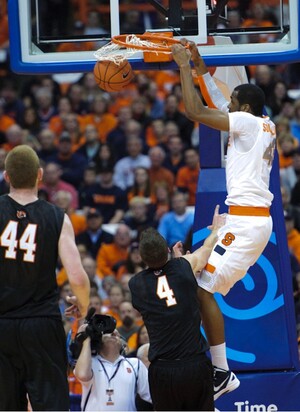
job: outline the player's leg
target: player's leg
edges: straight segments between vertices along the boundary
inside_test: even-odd
[[[240,383],[236,376],[229,368],[227,361],[223,315],[212,293],[208,292],[200,287],[198,289],[199,306],[203,325],[210,347],[210,351],[214,368],[214,400],[217,400],[221,395],[232,391],[238,387]]]
[[[0,321],[1,336],[0,343],[0,389],[1,393],[0,398],[0,411],[9,410],[13,410],[18,411],[27,410],[26,390],[22,379],[24,371],[24,366],[19,356],[18,343],[16,332],[18,328],[18,320],[2,319]]]
[[[181,410],[181,406],[176,399],[174,399],[172,387],[172,380],[173,368],[167,365],[168,361],[161,361],[157,360],[150,363],[149,369],[148,371],[149,387],[153,405],[153,409],[156,411],[173,410]]]
[[[199,287],[197,292],[199,301],[199,306],[203,325],[208,341],[210,345],[218,345],[224,343],[225,339],[224,322],[223,316],[221,311],[215,299],[213,294]]]
[[[201,273],[198,284],[202,290],[199,291],[201,303],[201,314],[205,331],[210,345],[210,350],[212,358],[212,362],[215,368],[215,400],[222,394],[233,390],[239,386],[239,381],[229,369],[226,356],[226,350],[223,317],[213,296],[215,292],[226,295],[236,282],[244,277],[250,266],[254,264],[262,252],[268,241],[272,230],[272,222],[270,217],[256,217],[228,215],[224,226],[219,229],[218,236],[218,240],[211,254],[207,265]]]
[[[67,367],[66,340],[62,322],[58,320],[43,318],[28,319],[23,321],[21,330],[22,342],[22,357],[27,369],[26,378],[26,386],[30,402],[33,410],[69,410],[70,406],[69,402],[69,391],[67,379]]]

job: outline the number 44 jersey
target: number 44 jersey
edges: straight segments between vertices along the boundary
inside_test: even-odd
[[[0,201],[0,318],[13,318],[43,316],[61,318],[58,306],[58,292],[56,280],[56,270],[58,255],[58,243],[64,218],[64,212],[57,207],[43,200],[37,200],[26,205],[19,204],[8,195],[2,195]]]

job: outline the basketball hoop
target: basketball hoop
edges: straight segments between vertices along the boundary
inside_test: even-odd
[[[119,64],[135,54],[139,51],[144,51],[144,62],[165,61],[172,61],[172,53],[171,49],[173,44],[177,44],[181,42],[171,37],[159,35],[155,33],[147,33],[144,34],[117,35],[112,38],[111,42],[97,50],[94,55],[98,61],[107,60],[112,61],[116,64]]]

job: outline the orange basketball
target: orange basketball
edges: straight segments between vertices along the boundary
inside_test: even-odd
[[[125,60],[118,65],[111,61],[99,61],[95,64],[94,69],[94,73],[95,79],[99,87],[104,90],[108,92],[116,92],[121,91],[122,88],[130,83],[134,76],[132,68],[128,61]]]

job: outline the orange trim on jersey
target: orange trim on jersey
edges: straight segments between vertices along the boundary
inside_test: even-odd
[[[229,209],[228,213],[232,215],[249,216],[264,216],[269,217],[270,215],[270,210],[269,208],[261,207],[257,207],[239,206],[230,206]]]
[[[202,76],[201,75],[197,77],[198,82],[200,87],[201,93],[205,101],[209,108],[212,108],[217,109],[217,108],[214,103],[210,96],[209,92],[208,92],[206,84]]]
[[[212,265],[208,263],[207,264],[205,267],[205,270],[213,274],[216,268]]]

